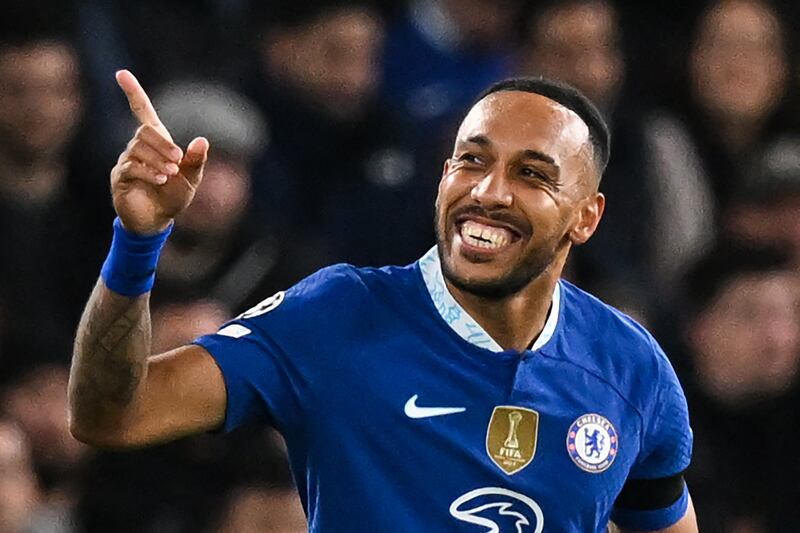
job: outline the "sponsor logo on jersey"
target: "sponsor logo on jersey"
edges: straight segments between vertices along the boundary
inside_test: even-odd
[[[608,419],[598,414],[584,414],[574,421],[570,427],[567,436],[567,450],[573,462],[584,471],[591,473],[601,473],[610,467],[618,454],[619,440],[617,431]]]
[[[470,491],[454,500],[450,506],[450,514],[459,521],[481,526],[481,533],[539,533],[543,532],[544,518],[543,513],[539,505],[532,499],[527,496],[507,489],[496,487],[485,487]]]
[[[489,456],[494,463],[508,475],[512,475],[523,469],[532,461],[536,451],[538,433],[539,415],[537,411],[517,406],[496,406],[493,411],[488,427],[486,437],[486,449]]]
[[[236,318],[243,319],[257,317],[273,310],[277,307],[284,301],[285,295],[285,291],[280,291],[259,303],[250,309],[241,314]]]

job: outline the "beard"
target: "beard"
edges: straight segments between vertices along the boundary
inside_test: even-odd
[[[448,242],[445,230],[440,229],[439,224],[436,223],[437,250],[441,265],[444,278],[461,291],[490,300],[501,300],[517,294],[542,274],[554,263],[558,251],[570,243],[566,235],[560,240],[547,240],[545,246],[541,246],[524,255],[506,272],[492,279],[474,280],[459,275],[454,267],[447,259]],[[437,222],[439,218],[437,211]]]

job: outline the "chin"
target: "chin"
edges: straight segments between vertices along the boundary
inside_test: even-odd
[[[519,292],[541,273],[541,270],[533,271],[521,265],[503,268],[496,264],[478,263],[469,260],[463,257],[444,257],[442,247],[439,247],[443,277],[459,290],[483,298],[495,300],[507,298]]]

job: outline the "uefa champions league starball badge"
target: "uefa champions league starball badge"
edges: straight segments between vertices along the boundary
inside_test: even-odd
[[[614,461],[617,455],[619,444],[618,435],[613,425],[604,417],[598,414],[584,414],[574,421],[570,427],[567,436],[567,450],[573,462],[584,471],[591,473],[600,473],[608,469]]]

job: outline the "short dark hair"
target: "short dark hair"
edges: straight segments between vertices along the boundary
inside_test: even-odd
[[[602,115],[595,105],[575,87],[565,83],[538,77],[515,77],[502,80],[493,84],[480,94],[475,103],[494,93],[506,91],[521,91],[541,95],[554,101],[576,113],[589,128],[589,138],[593,148],[594,156],[598,171],[598,181],[609,162],[611,135],[607,124]]]

